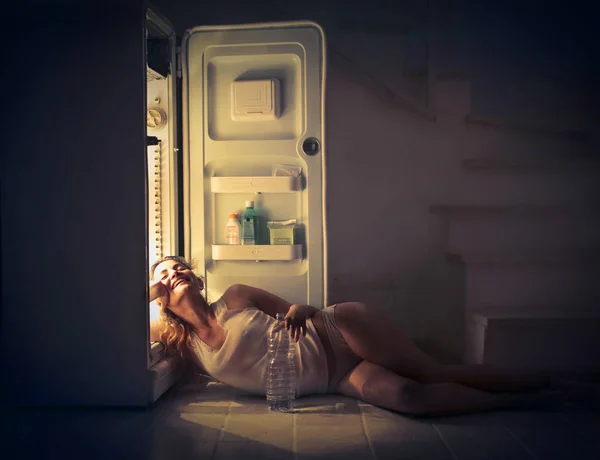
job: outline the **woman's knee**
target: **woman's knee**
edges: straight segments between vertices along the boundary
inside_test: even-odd
[[[410,382],[401,386],[398,390],[396,403],[398,408],[397,410],[404,413],[419,416],[427,414],[426,403],[426,386],[427,385],[412,381]]]
[[[444,383],[448,381],[448,379],[445,370],[446,366],[438,363],[431,359],[431,361],[424,362],[419,366],[418,373],[418,381],[425,384]]]
[[[396,378],[383,380],[374,375],[373,378],[367,378],[364,383],[361,391],[366,401],[372,401],[376,404],[381,400],[381,405],[386,406],[400,412],[413,415],[424,415],[426,411],[425,406],[426,389],[425,385],[406,378]]]

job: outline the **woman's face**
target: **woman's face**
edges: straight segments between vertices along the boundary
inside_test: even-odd
[[[175,260],[168,259],[156,266],[154,273],[154,281],[159,281],[165,286],[169,294],[169,306],[176,305],[181,298],[187,294],[195,292],[198,293],[204,288],[202,281],[188,268]]]

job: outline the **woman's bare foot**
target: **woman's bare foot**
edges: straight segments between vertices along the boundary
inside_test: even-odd
[[[558,409],[563,407],[566,401],[564,392],[559,390],[544,389],[534,393],[524,394],[523,397],[526,402],[525,406],[534,409]]]
[[[562,380],[553,383],[553,387],[563,393],[566,401],[583,407],[594,409],[600,409],[600,385],[592,383],[567,380]]]

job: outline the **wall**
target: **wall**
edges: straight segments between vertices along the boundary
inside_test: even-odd
[[[476,112],[540,123],[576,126],[586,125],[589,129],[593,115],[598,119],[598,94],[594,84],[600,75],[594,33],[595,17],[588,2],[577,0],[572,2],[550,1],[540,6],[535,2],[527,2],[491,0],[484,2],[468,1],[465,16],[469,37],[467,47],[473,84],[473,108]]]
[[[460,167],[463,158],[490,156],[498,158],[561,158],[586,153],[589,146],[558,136],[544,136],[503,129],[489,129],[466,123],[463,117],[472,114],[518,122],[582,128],[590,118],[579,103],[587,88],[578,85],[588,62],[580,53],[573,57],[573,50],[581,46],[581,37],[570,36],[560,49],[546,47],[543,37],[551,20],[556,21],[560,12],[549,7],[538,15],[507,2],[485,2],[485,8],[471,1],[439,1],[436,45],[438,78],[434,86],[436,122],[428,121],[379,97],[376,86],[366,84],[354,70],[333,56],[328,60],[327,113],[328,232],[330,301],[359,300],[375,304],[390,314],[407,333],[442,358],[454,358],[462,354],[465,283],[464,267],[446,261],[447,221],[430,211],[431,205],[450,204],[547,202],[587,198],[597,191],[590,178],[554,177],[550,179],[471,177]],[[283,19],[315,19],[322,23],[345,13],[335,2],[313,2],[294,11],[259,9],[233,0],[206,8],[195,2],[158,0],[153,3],[173,22],[178,34],[195,25],[253,22]],[[370,50],[374,60],[390,59],[389,72],[397,72],[390,49],[379,46]],[[577,72],[563,60],[580,58]],[[546,71],[552,62],[562,63],[553,74]],[[335,46],[336,30],[324,29]],[[562,87],[553,83],[561,74],[566,82]],[[545,22],[537,28],[535,21],[543,16]],[[535,94],[527,88],[538,88]]]

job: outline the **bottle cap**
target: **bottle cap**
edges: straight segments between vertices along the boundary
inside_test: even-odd
[[[250,200],[246,201],[245,202],[245,206],[248,207],[254,207],[254,201]]]
[[[236,219],[238,218],[238,214],[236,213],[229,213],[228,216],[231,220],[231,218]]]

